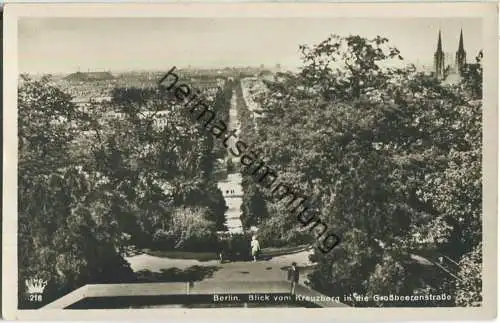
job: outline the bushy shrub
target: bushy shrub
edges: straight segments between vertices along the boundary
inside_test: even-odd
[[[226,166],[227,164],[227,172],[229,173],[231,173],[235,172],[236,168],[231,158],[230,157],[227,161]]]
[[[226,238],[221,239],[219,245],[220,251],[222,251],[225,258],[235,261],[238,260],[247,260],[251,259],[250,242],[251,244],[252,235],[249,233],[235,233]]]
[[[160,229],[155,232],[153,238],[153,243],[154,247],[160,250],[170,250],[174,249],[186,251],[216,251],[217,247],[217,237],[214,223],[205,219],[205,214],[206,210],[201,208],[180,208],[173,211],[171,222],[168,230]]]
[[[300,230],[300,223],[297,223],[297,228],[293,228],[286,230],[280,227],[279,223],[272,221],[268,220],[260,225],[258,234],[261,247],[291,247],[306,244],[313,242],[313,239],[310,233],[306,230]]]

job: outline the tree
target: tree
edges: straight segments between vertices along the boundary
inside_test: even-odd
[[[216,250],[215,231],[224,227],[226,205],[212,173],[215,164],[214,141],[201,126],[192,122],[168,91],[160,89],[117,88],[112,93],[112,102],[101,104],[91,103],[87,114],[71,102],[72,98],[54,85],[47,76],[36,82],[24,76],[19,87],[19,298],[21,307],[31,306],[24,299],[24,279],[39,278],[49,281],[44,300],[50,301],[80,286],[91,283],[130,282],[135,281],[135,275],[122,256],[126,243],[135,243],[142,247],[153,244],[166,231],[174,240],[169,249],[191,247],[202,244],[210,250]],[[132,241],[125,241],[128,235]]]
[[[201,126],[189,119],[184,107],[178,104],[170,92],[165,89],[154,89],[116,88],[113,93],[113,98],[106,110],[117,112],[101,126],[108,130],[104,141],[93,149],[99,169],[110,177],[127,198],[130,203],[119,206],[123,218],[129,219],[129,226],[123,230],[132,235],[132,241],[144,246],[152,242],[158,230],[167,230],[175,208],[180,207],[206,208],[205,212],[199,213],[215,224],[215,229],[223,230],[225,220],[224,215],[226,208],[224,199],[216,184],[214,173],[216,158],[213,148],[214,140]]]
[[[18,213],[19,230],[18,235],[19,265],[19,303],[22,308],[33,306],[24,299],[25,292],[24,280],[32,278],[40,278],[49,282],[44,297],[44,303],[50,301],[73,289],[87,283],[107,281],[108,282],[130,281],[134,277],[129,266],[118,253],[121,237],[112,208],[113,202],[121,197],[108,188],[108,179],[103,174],[78,164],[71,160],[69,152],[80,126],[89,120],[70,102],[72,98],[52,85],[49,78],[45,77],[38,81],[34,81],[23,75],[18,97],[19,118]]]
[[[247,177],[243,177],[242,182],[242,189],[244,192],[241,207],[241,219],[243,227],[247,229],[251,227],[259,224],[269,217],[267,208],[265,198],[262,194],[252,182],[251,178]]]
[[[319,264],[310,278],[313,287],[327,294],[338,296],[355,292],[366,295],[381,294],[391,285],[394,292],[419,293],[425,290],[455,294],[455,276],[436,268],[435,274],[422,279],[416,279],[422,272],[411,260],[412,253],[441,254],[458,261],[481,241],[481,106],[480,95],[482,69],[480,64],[469,66],[460,85],[443,85],[432,76],[416,71],[414,66],[390,67],[389,61],[402,59],[398,50],[389,46],[387,38],[377,37],[371,40],[356,36],[340,37],[334,35],[314,47],[301,46],[304,64],[299,73],[279,74],[275,81],[267,83],[268,90],[259,101],[267,116],[260,120],[257,133],[249,136],[250,146],[289,186],[309,197],[309,214],[318,214],[330,231],[341,234],[342,242],[331,252],[326,254],[317,249],[311,259]],[[275,228],[273,223],[280,223],[284,229],[299,232],[304,229],[281,203],[268,202],[269,218],[259,229],[265,231],[267,225]],[[448,306],[445,301],[432,306]],[[282,238],[290,240],[290,233]],[[245,195],[253,191],[246,188]]]
[[[456,287],[457,291],[456,296],[456,304],[460,306],[481,306],[482,300],[482,243],[479,243],[474,249],[474,250],[464,255],[460,262],[460,270],[458,274],[459,280],[456,281],[457,286]]]

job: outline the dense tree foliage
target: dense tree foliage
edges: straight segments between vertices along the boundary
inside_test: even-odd
[[[133,207],[125,207],[124,213],[135,219],[132,223],[139,225],[142,235],[136,234],[136,228],[127,228],[134,237],[141,237],[136,243],[145,243],[170,220],[171,214],[176,207],[185,207],[202,208],[206,219],[215,223],[217,229],[224,229],[224,213],[226,208],[222,193],[218,188],[212,174],[215,165],[214,140],[201,126],[189,119],[189,114],[182,105],[176,104],[170,92],[158,89],[116,89],[112,100],[107,110],[119,113],[119,118],[113,118],[102,127],[109,130],[109,134],[103,142],[93,150],[96,155],[97,167],[109,176],[117,181],[115,185],[123,190],[128,199],[135,202]]]
[[[174,249],[189,250],[201,245],[214,252],[217,247],[215,231],[225,229],[225,202],[213,176],[216,160],[214,140],[199,123],[193,122],[189,114],[166,89],[115,88],[110,103],[91,102],[87,109],[81,109],[72,103],[72,97],[59,90],[47,76],[37,82],[24,76],[19,85],[18,103],[19,107],[19,291],[21,306],[28,306],[23,298],[25,289],[24,279],[39,278],[49,281],[44,300],[50,301],[66,292],[88,283],[133,281],[135,276],[121,254],[128,243],[170,250]],[[227,87],[216,96],[214,109],[228,116],[231,88]]]
[[[48,78],[43,78],[39,81],[33,81],[23,75],[18,97],[19,117],[18,212],[19,232],[18,236],[19,264],[19,303],[22,307],[30,305],[24,298],[25,279],[38,278],[46,280],[48,284],[44,300],[50,300],[86,283],[111,282],[134,279],[132,273],[128,265],[117,252],[121,237],[117,215],[113,211],[113,205],[125,202],[119,193],[109,189],[109,180],[104,174],[72,162],[69,152],[77,135],[88,122],[88,118],[71,103],[70,97],[51,84]]]
[[[254,178],[250,176],[244,176],[241,182],[243,193],[240,219],[244,228],[248,230],[252,226],[260,225],[264,221],[270,217],[267,208],[266,197],[259,188],[258,183],[254,183]],[[236,90],[236,94],[238,111],[238,116],[241,123],[240,137],[244,139],[246,143],[251,143],[251,141],[246,142],[254,137],[255,127],[255,123],[243,97],[241,84],[241,80],[238,80],[238,84],[235,86]],[[264,245],[271,245],[276,244],[275,237],[261,232],[259,235],[260,242]]]
[[[480,243],[470,252],[464,255],[459,263],[460,269],[456,283],[457,294],[456,299],[457,305],[466,306],[481,306],[482,298],[482,243]]]
[[[260,157],[279,174],[281,181],[310,198],[309,212],[318,214],[331,231],[341,235],[343,242],[328,254],[317,250],[312,258],[319,264],[311,278],[312,286],[325,294],[342,296],[354,293],[365,295],[381,294],[449,293],[457,304],[476,304],[480,299],[479,278],[481,230],[481,156],[482,80],[481,53],[476,64],[468,65],[459,84],[446,85],[437,81],[433,76],[417,71],[414,66],[399,67],[397,62],[403,59],[397,49],[389,46],[386,38],[367,39],[357,36],[340,37],[334,35],[314,47],[302,46],[303,66],[299,73],[280,73],[273,82],[267,82],[268,90],[259,100],[266,117],[259,120],[259,127],[247,132],[246,138]],[[260,226],[261,232],[271,231],[277,236],[291,240],[294,232],[305,232],[299,222],[283,205],[267,200],[268,217]],[[456,271],[434,267],[432,273],[423,274],[420,266],[413,264],[412,254],[442,255],[467,267],[460,270],[477,275],[466,283],[458,283]],[[246,200],[251,201],[256,191],[266,192],[258,183],[252,188],[246,188]],[[247,202],[251,207],[247,214],[258,213],[263,206]],[[434,306],[447,306],[450,302],[435,302]]]
[[[245,176],[242,180],[242,188],[244,192],[241,208],[242,213],[240,217],[244,228],[248,229],[252,226],[256,226],[269,217],[266,203],[264,201],[265,198],[254,183],[251,177]]]

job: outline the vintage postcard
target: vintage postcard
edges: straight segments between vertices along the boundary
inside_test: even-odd
[[[174,4],[18,4],[5,4],[4,42],[3,316],[9,320],[101,319],[132,319],[245,320],[264,319],[329,321],[333,318],[356,321],[421,319],[432,320],[486,319],[496,317],[497,247],[497,4],[319,4],[236,3]]]

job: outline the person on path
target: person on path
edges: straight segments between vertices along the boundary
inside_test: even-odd
[[[294,295],[295,295],[296,284],[297,285],[299,281],[299,270],[297,266],[296,262],[293,262],[291,267],[288,271],[288,280],[291,281],[291,294]]]
[[[260,245],[256,237],[257,236],[253,236],[252,238],[251,245],[251,253],[253,258],[253,262],[256,262],[257,257],[260,251]]]
[[[219,250],[218,254],[220,263],[222,264],[224,262],[223,257],[224,259],[225,249],[226,249],[225,247],[226,241],[224,239],[220,239],[222,240],[219,240]]]

